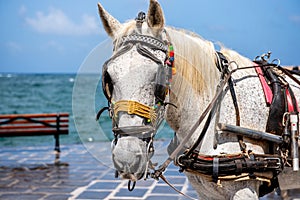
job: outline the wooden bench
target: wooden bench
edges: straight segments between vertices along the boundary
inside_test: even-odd
[[[69,113],[42,113],[40,114],[10,114],[0,115],[0,137],[4,137],[27,136],[37,136],[54,135],[55,141],[55,151],[60,152],[59,135],[64,134],[68,134],[69,118]]]

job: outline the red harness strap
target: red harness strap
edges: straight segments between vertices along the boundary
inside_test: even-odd
[[[255,67],[256,65],[255,69],[256,71],[262,86],[265,96],[267,106],[270,106],[272,102],[273,97],[273,93],[264,76],[264,74],[261,68],[258,64],[254,63]],[[291,93],[290,93],[288,88],[286,88],[285,91],[286,96],[287,100],[288,112],[299,112],[299,110],[298,105],[295,111],[295,109],[294,109],[292,97]],[[297,106],[298,104],[298,103],[296,99],[295,99]]]
[[[285,89],[287,100],[288,112],[292,113],[293,112],[299,112],[299,107],[297,106],[296,109],[295,111],[294,107],[292,97],[288,88]],[[296,106],[297,104],[298,105],[297,99],[295,99],[296,103]]]
[[[272,90],[271,89],[267,83],[265,78],[264,75],[264,74],[261,68],[258,64],[254,63],[255,67],[256,65],[255,69],[257,73],[263,89],[265,96],[267,106],[270,106],[272,102],[273,96]]]

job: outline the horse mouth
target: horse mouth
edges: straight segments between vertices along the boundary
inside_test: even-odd
[[[120,173],[121,178],[123,179],[127,179],[134,182],[140,179],[140,177],[136,177],[134,174]]]

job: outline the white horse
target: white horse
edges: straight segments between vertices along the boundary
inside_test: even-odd
[[[100,17],[107,34],[114,40],[114,49],[112,57],[105,63],[102,77],[104,92],[110,103],[110,110],[113,121],[113,129],[115,136],[112,153],[115,167],[121,177],[132,181],[136,181],[146,176],[151,165],[150,159],[153,152],[153,137],[163,117],[175,132],[179,143],[186,140],[183,146],[187,149],[192,147],[204,128],[204,122],[197,126],[198,118],[212,101],[218,91],[223,90],[218,97],[222,99],[211,116],[206,133],[195,150],[203,157],[213,160],[211,166],[214,177],[183,168],[190,182],[201,198],[206,199],[258,199],[259,187],[265,182],[270,183],[271,176],[260,174],[243,173],[225,176],[220,174],[217,159],[227,158],[229,156],[241,156],[262,155],[270,153],[270,143],[265,140],[256,140],[247,136],[239,137],[231,132],[220,131],[219,123],[239,126],[245,128],[265,132],[270,109],[267,105],[262,85],[254,68],[241,68],[255,65],[252,61],[229,49],[222,48],[221,52],[230,64],[225,63],[216,52],[212,42],[205,40],[193,33],[165,26],[162,8],[156,0],[150,0],[149,10],[147,14],[142,13],[135,19],[122,24],[105,10],[102,5],[98,4]],[[240,119],[237,123],[237,115],[232,96],[227,85],[222,86],[222,73],[217,66],[222,66],[222,61],[228,68],[228,72],[223,76],[227,77],[230,71],[239,68],[229,79],[234,81],[233,87],[239,112]],[[196,128],[187,140],[186,135],[191,132],[191,127]],[[293,92],[299,97],[299,88]],[[175,51],[175,60],[173,63],[173,55]],[[206,114],[204,121],[209,118]]]

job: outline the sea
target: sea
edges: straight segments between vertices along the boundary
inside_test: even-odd
[[[111,120],[107,112],[103,113],[97,122],[95,118],[97,111],[107,105],[107,100],[103,94],[100,80],[101,76],[98,74],[30,74],[0,73],[0,114],[46,113],[58,113],[65,112],[69,113],[69,135],[60,135],[60,141],[61,145],[75,144],[105,141],[111,141],[113,138]],[[54,143],[53,136],[28,136],[26,137],[0,137],[0,146],[32,146],[51,145]],[[155,137],[157,139],[172,139],[173,132],[165,121]]]

